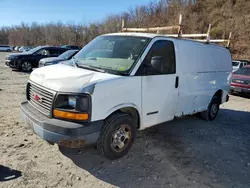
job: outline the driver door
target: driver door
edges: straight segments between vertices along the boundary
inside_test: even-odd
[[[179,76],[176,74],[176,70],[175,45],[173,41],[167,40],[161,39],[163,40],[156,40],[151,47],[141,66],[138,71],[138,73],[142,78],[142,114],[143,128],[149,127],[153,125],[159,124],[173,119],[176,112],[178,99]],[[156,71],[151,65],[151,59],[154,57],[163,57],[163,70],[160,72]]]

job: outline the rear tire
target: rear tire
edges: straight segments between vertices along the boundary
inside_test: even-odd
[[[131,148],[136,137],[136,125],[132,118],[128,114],[120,113],[116,113],[112,115],[105,121],[105,122],[98,140],[97,145],[98,150],[108,158],[112,160],[120,158],[127,154],[130,149]]]
[[[218,96],[214,96],[211,101],[209,105],[207,110],[203,112],[201,112],[201,115],[202,119],[206,120],[207,121],[212,121],[217,117],[219,110],[219,109],[221,102],[220,98]]]
[[[24,61],[26,62],[21,63],[21,67],[20,67],[23,72],[31,72],[32,70],[32,64],[30,62]]]

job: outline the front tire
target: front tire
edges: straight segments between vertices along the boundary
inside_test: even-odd
[[[27,62],[23,62],[21,65],[21,70],[24,72],[31,72],[32,70],[32,64],[31,63],[26,61]]]
[[[201,116],[204,120],[208,121],[212,121],[217,117],[219,110],[219,109],[221,102],[220,98],[218,96],[214,96],[211,101],[209,105],[207,110],[203,112],[201,112]]]
[[[132,117],[127,114],[121,113],[116,113],[112,115],[105,121],[105,122],[98,140],[97,145],[98,150],[102,153],[108,158],[112,160],[120,158],[127,154],[130,149],[131,148],[136,137],[136,125]]]

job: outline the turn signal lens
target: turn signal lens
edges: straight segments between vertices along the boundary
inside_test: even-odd
[[[87,120],[89,119],[89,115],[86,113],[76,113],[68,112],[57,110],[53,110],[53,113],[55,117],[64,118],[64,119],[77,120]]]

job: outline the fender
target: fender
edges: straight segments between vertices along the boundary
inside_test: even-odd
[[[140,120],[141,118],[141,112],[137,106],[135,104],[131,103],[121,103],[123,104],[119,104],[113,107],[109,110],[108,111],[105,115],[105,119],[110,115],[116,111],[123,108],[133,108],[137,110],[139,115]]]

